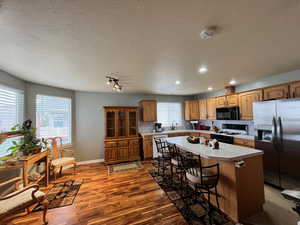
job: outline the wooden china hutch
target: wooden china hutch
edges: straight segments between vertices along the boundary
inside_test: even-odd
[[[108,106],[104,106],[105,114],[105,119],[106,123],[105,126],[106,132],[106,136],[104,141],[105,147],[105,162],[108,164],[118,163],[122,162],[140,160],[140,139],[138,136],[138,107],[126,107]]]

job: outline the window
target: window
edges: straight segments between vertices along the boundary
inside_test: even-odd
[[[158,122],[165,126],[171,126],[172,123],[177,123],[177,125],[181,125],[182,123],[182,104],[180,103],[170,103],[158,102],[157,105],[157,118]]]
[[[45,138],[52,137],[56,137],[58,136],[63,138],[63,144],[72,144],[71,136],[72,131],[71,123],[72,119],[71,112],[72,114],[71,103],[71,99],[69,98],[55,97],[53,96],[37,95],[36,102],[36,118],[37,136]]]
[[[24,114],[24,95],[23,91],[18,90],[6,87],[7,86],[0,86],[0,133],[10,131],[12,127],[23,122]],[[0,157],[8,154],[7,150],[10,145],[12,141],[11,138],[0,145]]]

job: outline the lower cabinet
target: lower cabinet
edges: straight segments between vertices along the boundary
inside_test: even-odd
[[[105,163],[110,164],[122,162],[139,160],[140,158],[140,147],[139,138],[134,138],[132,139],[125,139],[127,140],[121,139],[109,140],[105,140],[104,145],[105,143]]]
[[[143,158],[146,159],[152,159],[153,157],[153,143],[154,145],[152,138],[154,137],[150,136],[145,136],[143,139]]]

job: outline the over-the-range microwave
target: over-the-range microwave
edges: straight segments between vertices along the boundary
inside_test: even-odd
[[[239,107],[227,107],[223,108],[217,108],[216,111],[216,116],[217,120],[239,120],[240,118]]]

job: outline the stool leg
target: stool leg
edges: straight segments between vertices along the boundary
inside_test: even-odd
[[[208,191],[208,210],[209,224],[212,225],[211,212],[211,202],[210,199],[211,201],[210,194],[211,194],[209,188]]]
[[[218,197],[217,187],[215,187],[215,193],[217,205],[218,209],[220,209],[219,202],[219,198],[218,200],[219,195]]]

